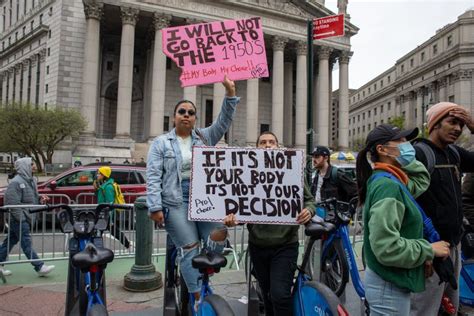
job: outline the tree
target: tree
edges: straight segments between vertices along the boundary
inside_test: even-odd
[[[358,138],[354,140],[352,147],[352,151],[356,151],[357,152],[361,150],[365,147],[365,139],[361,138]]]
[[[0,133],[5,142],[26,155],[33,157],[37,164],[40,173],[43,169],[44,164],[52,162],[54,151],[58,144],[67,138],[76,136],[86,128],[86,121],[78,111],[56,107],[52,109],[45,109],[35,108],[29,105],[25,106],[11,105],[0,109]]]
[[[388,121],[389,124],[399,127],[401,129],[405,128],[404,127],[405,120],[404,116],[395,116],[397,117],[390,118]]]

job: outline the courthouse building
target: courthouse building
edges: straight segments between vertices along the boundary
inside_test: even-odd
[[[457,20],[436,31],[435,35],[396,61],[395,65],[350,94],[350,114],[349,118],[350,130],[350,145],[355,147],[364,141],[369,131],[379,124],[388,123],[390,119],[404,117],[404,126],[410,128],[416,126],[420,128],[425,125],[425,114],[429,106],[441,101],[448,101],[462,105],[474,113],[474,83],[472,74],[474,69],[474,10],[469,10],[459,16]],[[472,144],[470,133],[466,128],[462,141]]]
[[[307,56],[306,19],[336,14],[324,6],[324,0],[294,0],[288,1],[266,0],[194,0],[0,0],[1,31],[0,74],[0,98],[3,105],[11,103],[32,103],[39,107],[60,106],[80,110],[88,123],[86,131],[77,139],[62,144],[62,149],[55,154],[55,161],[70,161],[79,157],[86,163],[99,158],[120,162],[129,157],[137,159],[146,155],[150,140],[173,128],[173,108],[177,101],[184,98],[194,101],[198,110],[198,127],[207,126],[217,117],[225,91],[221,83],[181,89],[179,79],[180,69],[162,53],[161,29],[172,26],[259,16],[262,20],[270,77],[237,82],[237,93],[241,98],[231,129],[226,135],[225,142],[235,146],[253,145],[260,130],[272,130],[285,146],[305,148],[306,140]],[[347,0],[338,0],[338,13],[346,13],[345,37],[314,41],[315,79],[314,121],[316,142],[328,145],[330,140],[331,71],[335,62],[339,63],[340,84],[338,146],[344,148],[348,147],[348,65],[351,54],[350,38],[358,32],[357,27],[351,24],[347,8]]]

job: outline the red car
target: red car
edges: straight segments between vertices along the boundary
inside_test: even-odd
[[[65,196],[69,197],[71,203],[90,204],[96,203],[96,198],[91,194],[94,193],[93,182],[96,177],[97,169],[101,166],[106,165],[112,168],[112,177],[115,182],[119,184],[124,195],[127,203],[133,203],[137,196],[146,194],[146,167],[133,165],[95,164],[88,165],[72,168],[44,182],[38,184],[38,190],[40,194],[45,194],[51,196],[50,204],[65,203],[69,202]],[[0,190],[0,205],[3,205],[3,194],[7,187],[2,187]]]

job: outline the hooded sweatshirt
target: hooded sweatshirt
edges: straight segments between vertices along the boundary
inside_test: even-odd
[[[39,197],[36,180],[33,176],[32,171],[32,159],[28,157],[17,159],[14,164],[16,171],[16,175],[9,184],[5,193],[4,200],[5,205],[34,204],[39,204]],[[11,208],[10,213],[17,222],[25,219],[31,224],[34,218],[27,208]]]

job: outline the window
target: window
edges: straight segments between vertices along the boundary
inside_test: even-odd
[[[15,41],[18,41],[18,32],[19,31],[15,32]]]
[[[8,44],[10,47],[11,43],[11,37],[9,37],[8,40]]]
[[[10,4],[9,17],[9,26],[13,25],[12,24],[12,15],[13,9],[12,0],[10,0]]]
[[[365,97],[365,91],[363,91],[363,97]]]
[[[381,123],[382,124],[384,124],[384,120],[382,118]]]
[[[5,50],[5,43],[3,40],[2,45],[2,50]]]
[[[368,113],[368,118],[372,117],[371,116],[371,110],[369,110]]]
[[[146,184],[146,171],[137,171],[136,174],[140,182],[140,184]]]
[[[352,119],[352,122],[355,123],[355,115]]]
[[[49,58],[50,54],[50,48],[48,48],[47,51],[47,55]]]
[[[434,44],[433,47],[433,55],[436,55],[438,52],[438,48],[437,44]]]
[[[35,0],[32,0],[32,6],[34,9],[35,5]]]
[[[450,102],[454,102],[454,95],[450,95],[452,96],[449,96],[448,101]]]
[[[134,73],[138,74],[139,72],[139,66],[138,65],[134,65],[133,70]]]
[[[404,72],[405,68],[404,70],[404,65],[401,65],[401,73],[405,73]]]
[[[415,120],[418,116],[417,108],[416,107],[414,112]]]
[[[23,14],[26,14],[27,10],[27,1],[29,0],[24,0]]]
[[[163,131],[165,131],[165,132],[169,131],[169,122],[170,118],[169,116],[165,116],[164,118],[163,125]]]
[[[20,0],[17,0],[16,5],[16,21],[20,20],[19,19],[20,7],[19,9],[20,4]]]
[[[357,128],[357,133],[360,134],[360,127]]]
[[[106,67],[108,71],[112,71],[113,69],[113,62],[111,61],[107,61],[107,65]]]
[[[362,132],[365,132],[365,124],[362,128]]]
[[[390,111],[391,109],[391,102],[388,102],[387,106],[387,110]]]
[[[111,178],[115,179],[114,180],[114,182],[118,183],[120,185],[128,184],[130,180],[131,176],[130,172],[127,170],[115,170],[117,171],[112,171]]]
[[[45,93],[48,93],[49,91],[49,86],[47,83],[45,86]]]
[[[360,122],[360,115],[357,116],[357,121]]]
[[[368,91],[369,95],[371,92],[371,88],[369,86]]]
[[[374,129],[377,125],[377,122],[374,122]]]
[[[2,30],[4,31],[6,28],[6,7],[7,6],[3,7],[3,26]]]
[[[422,63],[425,59],[425,52],[421,52],[421,61]]]
[[[50,69],[48,65],[46,68],[46,74],[49,74],[49,69]]]
[[[380,108],[380,113],[383,113],[384,105],[381,105]]]
[[[362,120],[365,120],[365,113],[363,113],[362,116]]]
[[[377,84],[375,82],[374,87],[374,93],[377,89]]]
[[[412,57],[410,60],[410,67],[412,67],[413,69],[414,65],[414,60]]]
[[[447,38],[447,45],[449,48],[452,44],[453,38],[452,40],[452,35],[449,35]]]
[[[388,83],[392,82],[391,81],[391,77],[390,74],[387,78]]]
[[[30,22],[30,31],[32,32],[34,27],[34,20]]]
[[[261,124],[260,127],[260,133],[262,133],[266,131],[269,131],[270,127],[269,128],[269,124]]]
[[[380,80],[380,87],[383,88],[383,80],[384,79]]]
[[[40,14],[39,19],[39,24],[42,25],[43,21],[43,14]]]
[[[374,108],[374,115],[377,115],[377,108]]]
[[[48,38],[51,39],[52,33],[52,32],[50,29],[48,33]]]
[[[22,31],[23,38],[25,36],[26,32],[26,26],[23,26]]]
[[[96,171],[94,170],[82,170],[71,174],[67,175],[57,180],[57,187],[81,186],[88,186],[92,185],[93,182],[96,177]]]

